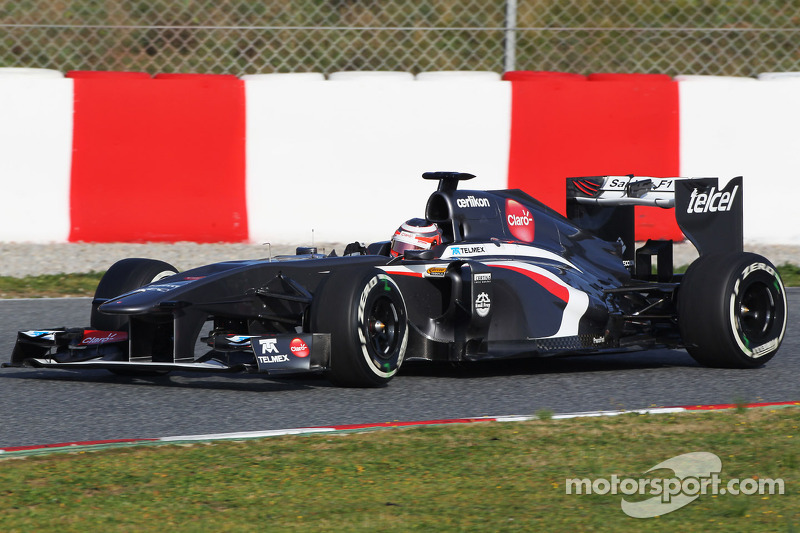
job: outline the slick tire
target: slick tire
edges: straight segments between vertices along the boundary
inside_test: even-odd
[[[404,299],[398,287],[390,277],[377,270],[370,270],[366,273],[348,270],[333,274],[324,284],[315,296],[311,311],[311,331],[331,334],[331,360],[327,377],[334,385],[352,387],[376,387],[385,385],[393,378],[402,365],[408,341],[407,311]]]
[[[787,321],[787,303],[784,285],[775,267],[765,258],[757,254],[737,252],[700,257],[688,269],[679,290],[677,306],[679,327],[685,347],[694,359],[705,366],[731,368],[753,368],[763,365],[775,355],[784,337]]]
[[[92,306],[90,322],[92,328],[105,331],[127,331],[128,319],[125,315],[111,315],[101,313],[98,309],[99,305],[105,301],[148,284],[173,275],[178,272],[176,268],[165,262],[157,260],[140,258],[127,258],[119,261],[112,265],[101,279],[96,290]]]
[[[165,262],[157,260],[140,258],[127,258],[119,261],[112,265],[99,282],[92,305],[90,324],[93,329],[105,331],[127,331],[129,319],[125,316],[104,314],[98,311],[99,304],[106,300],[178,273],[176,268]],[[114,369],[109,371],[114,375],[129,377],[150,377],[167,375],[170,371],[126,369]]]

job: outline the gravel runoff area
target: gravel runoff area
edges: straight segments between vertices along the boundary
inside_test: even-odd
[[[129,243],[79,243],[57,244],[0,243],[0,276],[22,277],[30,275],[69,273],[81,273],[107,270],[109,266],[118,260],[130,257],[143,257],[163,260],[182,270],[220,261],[265,258],[295,253],[295,245],[263,245],[222,243],[216,244],[204,244],[181,242],[172,244],[158,243],[135,244]],[[788,245],[753,245],[745,245],[745,250],[762,254],[776,265],[787,263],[800,265],[800,246]],[[674,264],[678,266],[687,264],[697,257],[697,252],[690,243],[677,243],[674,250]],[[344,249],[344,243],[323,243],[316,245],[320,253],[329,253],[333,249],[340,255]]]

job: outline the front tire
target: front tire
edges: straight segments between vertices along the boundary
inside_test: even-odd
[[[112,265],[101,279],[96,290],[92,307],[90,322],[92,328],[105,331],[126,331],[128,324],[128,318],[123,315],[111,315],[101,313],[98,309],[100,303],[143,286],[178,273],[175,267],[165,262],[157,260],[140,258],[127,258],[119,261]]]
[[[127,258],[119,261],[112,265],[101,279],[96,290],[92,307],[90,321],[91,328],[103,331],[128,331],[129,318],[124,315],[111,315],[102,313],[97,309],[101,303],[107,300],[178,273],[175,267],[165,262],[157,260],[140,258]],[[127,377],[148,376],[164,376],[170,371],[148,371],[131,369],[116,369],[108,370],[113,374]],[[124,352],[127,359],[127,345]]]
[[[394,281],[385,274],[372,270],[366,275],[354,275],[352,270],[332,274],[315,296],[311,312],[311,332],[331,333],[331,361],[327,377],[336,385],[354,387],[375,387],[387,384],[395,375],[401,366],[405,355],[408,339],[407,311],[403,296]]]
[[[683,341],[689,354],[701,364],[713,367],[738,368],[753,368],[763,365],[775,355],[784,337],[787,321],[787,303],[784,285],[775,267],[765,258],[757,254],[736,252],[702,257],[693,263],[685,274],[678,296],[678,322]]]

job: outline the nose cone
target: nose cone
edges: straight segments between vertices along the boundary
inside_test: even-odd
[[[164,312],[165,308],[174,307],[163,304],[167,302],[174,302],[179,294],[184,294],[192,280],[183,280],[178,282],[166,283],[155,283],[110,299],[99,306],[98,310],[103,313],[112,314],[143,314],[157,311]]]
[[[112,299],[100,305],[98,308],[99,312],[110,314],[141,314],[151,312],[163,299],[163,294],[152,291],[148,291],[140,289],[133,292],[127,293]]]

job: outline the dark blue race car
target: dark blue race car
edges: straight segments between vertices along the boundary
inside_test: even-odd
[[[407,360],[453,361],[583,354],[659,347],[684,348],[703,365],[740,368],[761,366],[776,354],[786,330],[787,306],[784,286],[775,268],[766,258],[742,251],[742,178],[734,178],[722,187],[717,178],[637,178],[630,176],[568,178],[566,218],[519,190],[459,190],[459,183],[475,176],[453,172],[429,172],[422,177],[439,182],[426,204],[423,218],[407,220],[388,242],[349,245],[342,256],[317,254],[315,249],[298,248],[299,255],[218,263],[182,272],[167,263],[150,259],[126,259],[111,266],[99,284],[92,304],[90,327],[20,331],[9,366],[79,369],[102,368],[120,374],[164,373],[174,370],[263,372],[272,375],[302,372],[324,372],[336,385],[377,386],[389,382]],[[640,204],[674,209],[679,227],[700,252],[685,274],[673,273],[672,242],[651,240],[638,247],[634,241],[634,207]]]

